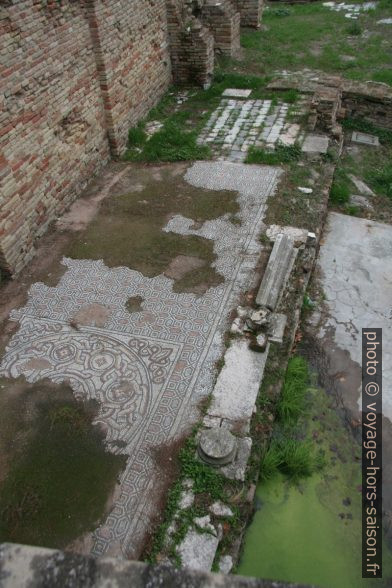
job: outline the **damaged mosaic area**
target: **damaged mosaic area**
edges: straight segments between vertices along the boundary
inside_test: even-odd
[[[36,282],[30,289],[26,306],[11,313],[10,320],[19,321],[20,328],[9,343],[0,367],[0,375],[16,378],[23,375],[30,383],[47,377],[55,383],[68,381],[77,399],[97,399],[100,409],[95,421],[104,428],[108,449],[128,456],[127,465],[120,479],[120,488],[108,518],[89,538],[93,555],[112,555],[133,558],[138,556],[155,509],[152,498],[158,491],[161,472],[154,456],[154,449],[176,439],[198,419],[197,404],[212,391],[215,374],[214,366],[223,349],[223,335],[227,327],[229,313],[238,301],[239,293],[253,286],[254,273],[262,246],[258,240],[267,198],[275,188],[280,172],[277,168],[218,162],[199,162],[187,169],[183,178],[190,184],[208,189],[231,190],[238,192],[240,222],[232,223],[226,215],[203,223],[199,228],[192,228],[195,221],[176,215],[169,220],[164,230],[185,234],[194,234],[213,240],[217,269],[225,278],[224,282],[201,295],[173,292],[173,281],[162,274],[149,278],[128,267],[108,268],[102,261],[62,259],[67,270],[55,288]],[[131,312],[126,308],[130,298],[139,300],[139,305]]]
[[[214,154],[218,159],[239,162],[245,161],[250,146],[272,148],[279,142],[285,145],[292,145],[302,138],[300,125],[293,119],[304,112],[302,103],[294,106],[280,101],[275,105],[272,100],[247,100],[223,98],[218,108],[214,111],[198,139],[198,145],[206,144],[210,146]]]

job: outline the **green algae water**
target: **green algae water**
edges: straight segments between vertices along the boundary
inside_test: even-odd
[[[387,547],[383,546],[383,579],[365,580],[361,579],[361,492],[360,449],[335,412],[329,405],[329,397],[321,390],[312,389],[312,407],[306,418],[308,426],[308,435],[319,449],[324,450],[327,464],[323,470],[297,483],[290,482],[284,475],[279,473],[273,478],[258,485],[256,496],[257,510],[245,536],[243,554],[236,572],[241,575],[316,585],[322,588],[349,588],[390,586],[392,575],[391,554]]]

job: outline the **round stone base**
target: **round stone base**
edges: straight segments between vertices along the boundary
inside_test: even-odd
[[[213,466],[218,467],[231,463],[235,457],[237,446],[236,438],[226,429],[218,428],[214,428],[203,431],[201,434],[198,447],[198,453],[200,458],[206,463]]]

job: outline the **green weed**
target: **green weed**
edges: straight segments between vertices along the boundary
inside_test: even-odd
[[[294,161],[298,161],[301,157],[301,150],[300,146],[296,144],[287,146],[280,143],[278,143],[274,151],[268,151],[262,148],[258,148],[253,146],[250,148],[245,162],[250,164],[259,163],[257,164],[277,165],[283,163],[288,163]]]
[[[387,196],[388,198],[392,198],[392,164],[383,167],[374,169],[368,172],[366,179],[371,185],[377,193]]]
[[[362,29],[358,22],[353,22],[347,27],[346,31],[348,35],[354,36],[358,36],[362,34]]]
[[[276,443],[272,442],[262,458],[260,469],[260,475],[262,480],[268,480],[275,476],[279,469],[282,464],[282,455],[281,451],[279,447]]]
[[[281,458],[280,470],[294,480],[310,476],[315,470],[315,465],[313,451],[312,447],[309,441],[301,441],[289,438],[280,444]]]
[[[355,118],[345,118],[342,122],[343,128],[349,130],[354,130],[376,135],[379,139],[382,144],[387,145],[392,145],[392,130],[387,129],[379,127],[372,123],[363,119]]]
[[[344,204],[348,203],[350,195],[350,182],[345,172],[341,169],[336,169],[334,178],[330,192],[330,201],[334,204]]]
[[[290,437],[287,430],[277,439],[273,439],[261,462],[260,469],[260,476],[262,480],[268,480],[272,478],[280,471],[293,481],[297,481],[302,478],[311,476],[315,472],[323,469],[326,463],[325,456],[321,451],[315,453],[310,440],[300,440]]]
[[[164,127],[154,134],[144,145],[142,151],[136,151],[132,148],[127,151],[126,160],[137,161],[157,162],[160,161],[167,162],[195,160],[209,158],[210,152],[208,146],[197,144],[198,131],[185,131],[182,123],[170,119],[165,123]],[[136,139],[141,139],[141,133],[136,133]]]
[[[298,90],[294,89],[290,89],[282,93],[282,98],[284,102],[288,103],[293,104],[297,102],[300,96],[300,92]]]
[[[277,416],[281,423],[288,424],[295,423],[298,419],[304,408],[305,400],[309,375],[306,361],[300,357],[294,357],[289,360],[281,395],[277,408]]]
[[[358,215],[359,211],[360,210],[358,206],[354,205],[347,204],[344,209],[345,212],[349,215],[354,216]]]
[[[128,145],[131,147],[139,147],[143,145],[146,141],[147,136],[145,132],[143,123],[140,123],[136,126],[129,130],[128,137]]]

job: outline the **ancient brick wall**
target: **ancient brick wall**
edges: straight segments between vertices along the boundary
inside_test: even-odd
[[[344,80],[342,87],[342,106],[344,110],[344,116],[363,119],[383,128],[392,129],[392,91],[391,87],[383,83],[373,82],[361,82]]]
[[[256,28],[256,29],[260,28],[263,9],[264,7],[264,0],[232,0],[236,6],[237,10],[240,12],[241,20],[241,26],[246,27]]]
[[[16,272],[32,256],[34,239],[45,231],[49,222],[64,209],[109,156],[109,150],[106,138],[105,119],[85,3],[68,2],[45,4],[39,0],[14,0],[4,3],[0,9],[1,61],[0,76],[4,85],[1,100],[1,172],[0,245],[4,267]]]
[[[49,223],[71,203],[112,154],[117,155],[124,149],[129,128],[143,116],[165,91],[171,78],[167,40],[165,0],[139,0],[135,3],[124,0],[2,0],[0,7],[0,76],[2,80],[0,127],[0,269],[16,273],[33,256],[35,239],[44,233]]]
[[[233,57],[240,48],[240,14],[232,0],[221,0],[218,2],[215,0],[206,0],[201,13],[202,20],[212,32],[214,36],[215,45],[215,49],[221,53]]]
[[[197,83],[205,87],[211,83],[214,67],[214,37],[209,28],[201,22],[201,7],[205,3],[201,0],[196,6],[192,0],[167,0],[168,29],[173,76],[176,83]]]
[[[166,0],[94,0],[91,4],[93,36],[97,48],[98,64],[105,105],[109,118],[108,124],[111,147],[114,155],[120,155],[125,148],[129,128],[143,118],[166,90],[171,79],[171,72],[167,33]]]
[[[168,88],[173,75],[175,81],[208,86],[212,78],[214,66],[214,48],[231,55],[239,46],[239,21],[248,26],[255,26],[261,15],[262,0],[103,0],[0,0],[0,75],[3,83],[0,98],[0,270],[14,274],[33,256],[35,239],[44,233],[50,223],[67,208],[111,156],[119,157],[125,150],[129,128],[142,119]]]

